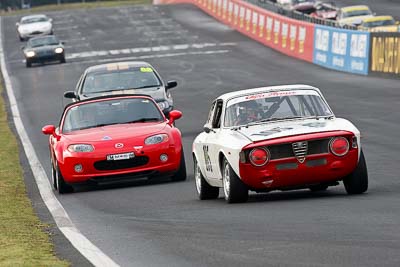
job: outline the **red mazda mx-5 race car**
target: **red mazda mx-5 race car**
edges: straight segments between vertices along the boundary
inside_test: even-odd
[[[172,180],[179,181],[186,179],[186,170],[180,131],[174,125],[174,121],[182,117],[182,112],[175,110],[171,111],[169,121],[164,115],[151,97],[144,95],[113,95],[115,96],[100,97],[69,104],[65,107],[58,129],[53,124],[43,127],[42,132],[49,136],[49,144],[54,188],[61,194],[73,191],[73,185],[90,182],[101,183],[107,183],[154,176],[171,176]]]

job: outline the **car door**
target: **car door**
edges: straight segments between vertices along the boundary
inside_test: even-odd
[[[203,151],[205,160],[206,172],[206,176],[211,179],[220,179],[221,175],[218,156],[219,157],[218,153],[221,146],[221,142],[223,142],[222,138],[221,123],[221,119],[223,104],[223,100],[216,100],[214,104],[214,108],[212,116],[209,120],[209,124],[210,130],[205,138],[205,142],[203,146]]]

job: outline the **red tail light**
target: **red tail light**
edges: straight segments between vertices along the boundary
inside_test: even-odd
[[[268,149],[264,148],[255,148],[251,150],[249,154],[249,159],[251,163],[255,166],[259,167],[265,165],[268,161],[270,156],[269,153]]]
[[[349,143],[347,139],[343,137],[334,137],[330,142],[330,149],[333,154],[337,156],[343,156],[347,154],[349,150]]]

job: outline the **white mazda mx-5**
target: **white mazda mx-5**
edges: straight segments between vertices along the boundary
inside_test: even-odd
[[[307,188],[313,191],[326,190],[329,186],[338,185],[342,180],[348,194],[360,194],[368,190],[368,177],[366,163],[361,147],[359,130],[348,120],[335,117],[319,89],[306,85],[283,85],[237,91],[222,95],[213,102],[203,132],[198,135],[193,144],[194,172],[197,191],[200,199],[213,199],[219,197],[219,187],[223,188],[225,198],[228,203],[247,202],[249,190],[261,192]]]

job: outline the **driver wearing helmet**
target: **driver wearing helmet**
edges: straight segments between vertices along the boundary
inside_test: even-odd
[[[238,114],[237,119],[235,125],[241,125],[246,124],[257,121],[259,119],[258,116],[258,104],[253,100],[249,100],[251,101],[242,102],[238,104]]]

